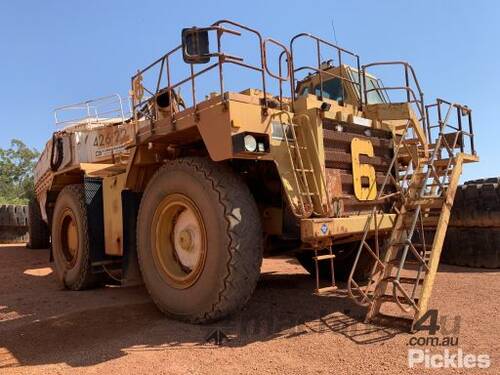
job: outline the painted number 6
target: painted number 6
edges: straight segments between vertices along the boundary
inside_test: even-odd
[[[373,146],[370,140],[365,140],[357,138],[353,138],[351,142],[352,166],[353,181],[354,187],[354,192],[357,199],[365,201],[368,200],[375,200],[377,193],[375,169],[372,165],[360,163],[360,155],[365,155],[372,158],[374,154]]]

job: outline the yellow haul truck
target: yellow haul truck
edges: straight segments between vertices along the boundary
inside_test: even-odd
[[[422,316],[427,309],[454,195],[463,164],[479,160],[475,155],[470,108],[438,99],[434,104],[426,105],[412,66],[403,62],[384,62],[361,65],[358,55],[308,33],[297,34],[288,45],[263,37],[258,31],[229,20],[221,20],[208,27],[183,29],[180,45],[131,77],[130,116],[118,95],[58,108],[54,113],[59,127],[47,144],[35,169],[36,193],[40,211],[33,224],[42,220],[50,227],[52,255],[57,276],[67,289],[80,290],[99,285],[110,275],[127,285],[141,277],[155,303],[165,314],[190,322],[214,321],[240,308],[250,297],[258,280],[264,252],[294,249],[299,261],[316,279],[315,293],[336,293],[335,278],[346,280],[347,290],[356,303],[368,307],[367,322],[388,316],[384,306],[395,306],[410,323]],[[236,92],[226,91],[228,66],[256,75],[255,87]],[[252,37],[257,64],[224,51],[225,41]],[[381,68],[400,70],[401,83],[386,87],[371,71]],[[175,58],[188,70],[185,76],[174,80]],[[31,246],[47,241],[41,230],[32,230]],[[424,230],[427,226],[436,230],[432,243],[425,243]],[[210,73],[215,78],[213,86],[198,82]],[[308,65],[297,62],[305,57],[315,62]],[[303,45],[315,51],[304,56]],[[84,111],[84,116],[73,118],[74,112]],[[271,61],[271,50],[277,57]]]

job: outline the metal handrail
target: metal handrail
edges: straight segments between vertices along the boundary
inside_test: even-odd
[[[472,123],[472,110],[468,107],[457,103],[453,103],[437,97],[436,102],[425,106],[427,119],[428,117],[427,132],[430,140],[432,137],[432,129],[439,128],[440,132],[448,128],[455,130],[457,134],[453,147],[455,147],[459,137],[464,136],[469,137],[471,154],[475,155],[476,153],[474,145],[474,135]],[[437,108],[438,123],[436,125],[432,125],[429,114],[429,108]],[[457,125],[456,127],[448,123],[449,117],[453,108],[457,109],[456,110]],[[443,124],[442,110],[441,109],[442,105],[448,105],[448,110]],[[467,120],[468,131],[464,130],[462,120],[465,116]],[[465,147],[463,142],[461,142],[460,147],[461,152],[464,152]]]
[[[160,91],[169,93],[170,113],[172,122],[175,122],[174,111],[174,100],[173,90],[191,81],[192,107],[197,108],[195,79],[201,75],[213,69],[218,68],[219,78],[219,89],[221,97],[224,97],[224,87],[223,64],[233,64],[241,67],[259,72],[261,76],[261,81],[263,96],[262,103],[264,108],[268,108],[268,101],[266,76],[268,75],[272,78],[277,79],[280,83],[291,79],[290,65],[288,65],[286,76],[281,76],[281,68],[278,76],[271,72],[267,64],[266,47],[269,43],[279,46],[287,56],[291,56],[286,46],[272,38],[264,39],[260,33],[256,30],[236,22],[224,19],[216,22],[206,29],[213,30],[217,33],[217,52],[210,54],[211,57],[217,57],[218,61],[196,72],[192,63],[190,64],[190,72],[189,76],[177,82],[172,82],[170,66],[172,56],[177,53],[182,52],[182,44],[176,47],[159,58],[145,68],[137,71],[131,78],[132,87],[134,86],[134,82],[151,69],[160,63],[160,70],[158,76],[156,87],[153,92],[148,90],[150,96],[143,100],[137,101],[133,95],[132,100],[132,107],[134,118],[137,118],[139,108],[150,102],[152,98],[156,97]],[[242,58],[223,53],[221,40],[223,33],[228,33],[240,36],[242,30],[255,35],[258,41],[260,53],[260,65],[253,65],[245,63]],[[160,87],[165,69],[167,83],[166,87]],[[237,31],[226,28],[227,24],[241,29]],[[291,90],[293,89],[293,83],[290,84]],[[280,101],[282,101],[282,95],[280,95]],[[292,61],[289,57],[288,61]]]
[[[322,72],[326,72],[321,69],[322,58],[321,57],[321,46],[324,45],[337,50],[338,67],[342,67],[342,53],[346,54],[355,58],[358,72],[358,82],[348,79],[345,80],[358,87],[359,100],[358,100],[360,110],[363,105],[363,98],[361,84],[361,78],[360,59],[358,55],[339,46],[309,33],[300,33],[291,38],[290,44],[290,51],[292,63],[292,77],[291,81],[295,84],[295,73],[301,70],[303,67],[295,68],[294,65],[294,51],[293,46],[296,41],[301,38],[309,38],[316,42],[315,44],[316,48],[317,70]],[[323,78],[320,74],[320,80],[321,92],[323,92]],[[292,100],[295,101],[295,91],[292,89]],[[341,84],[344,91],[344,79]]]
[[[427,120],[425,114],[426,113],[425,109],[424,94],[421,88],[414,69],[410,64],[404,61],[382,61],[380,62],[375,62],[363,65],[362,67],[363,71],[363,77],[364,97],[365,103],[368,103],[367,96],[370,91],[385,92],[387,96],[387,91],[401,90],[405,90],[407,94],[407,103],[414,103],[418,109],[422,123],[422,128],[427,129]],[[388,66],[390,65],[398,65],[403,66],[404,70],[405,82],[405,86],[381,87],[367,90],[366,81],[367,68],[378,66]],[[411,87],[410,82],[410,75],[418,93],[418,99],[415,91]]]
[[[75,125],[86,124],[98,124],[106,120],[117,119],[117,122],[126,122],[126,115],[124,110],[123,101],[120,95],[116,93],[111,95],[101,97],[55,108],[53,112],[56,126],[62,126],[66,127]],[[84,116],[63,120],[61,114],[61,113],[71,111],[82,111],[86,114]],[[107,109],[103,111],[99,111],[99,107],[107,107]],[[110,106],[114,106],[116,103],[117,107],[108,108]],[[107,116],[111,114],[116,114],[116,116]]]

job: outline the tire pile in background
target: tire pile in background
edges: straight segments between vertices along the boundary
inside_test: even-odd
[[[0,205],[0,243],[22,243],[28,241],[28,205]]]
[[[462,185],[457,190],[441,258],[444,263],[462,266],[485,268],[500,268],[500,177],[495,177],[469,181]]]

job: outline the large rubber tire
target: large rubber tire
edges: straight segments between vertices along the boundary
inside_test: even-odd
[[[262,230],[259,212],[250,191],[240,178],[229,168],[202,158],[190,157],[170,161],[159,169],[149,182],[141,200],[137,225],[138,259],[144,282],[152,298],[160,310],[166,314],[177,319],[194,323],[203,323],[217,320],[240,309],[252,295],[259,277],[263,251]],[[155,212],[165,200],[179,196],[186,197],[194,204],[205,229],[206,243],[205,261],[201,264],[198,276],[189,287],[181,288],[172,286],[155,257],[158,253],[167,251],[154,245],[156,231],[161,229],[153,228]]]
[[[500,228],[466,228],[450,227],[447,232],[442,255],[442,261],[447,264],[477,268],[500,268]]]
[[[500,177],[495,177],[469,181],[458,187],[446,237],[443,247],[442,258],[443,263],[455,265],[479,268],[500,268]]]
[[[100,281],[100,277],[96,274],[92,274],[91,267],[89,239],[84,191],[83,185],[78,184],[65,186],[59,194],[54,209],[52,221],[52,249],[54,260],[54,266],[56,275],[64,287],[71,290],[82,290],[94,287],[98,285]],[[72,256],[68,255],[69,251],[65,244],[70,241],[65,238],[69,237],[64,227],[72,225],[75,241],[78,244],[74,247],[76,255]],[[67,225],[67,220],[72,221]]]
[[[335,279],[339,281],[347,281],[351,271],[359,246],[359,242],[342,244],[333,246],[333,253],[337,256],[334,260],[334,267]],[[355,281],[364,281],[368,279],[373,265],[373,259],[365,252],[363,252],[358,264],[354,277]],[[311,249],[294,253],[298,261],[314,278],[316,274],[315,264],[313,259],[314,253]],[[321,279],[327,280],[331,280],[331,272],[329,260],[323,260],[318,263],[319,274]]]
[[[451,226],[469,227],[493,227],[500,228],[500,177],[495,177],[464,182],[466,183],[458,187],[455,198],[450,223]]]
[[[31,199],[28,206],[28,221],[29,241],[27,247],[31,249],[47,249],[50,245],[50,232],[47,223],[43,221],[40,209],[39,204],[35,199]]]

